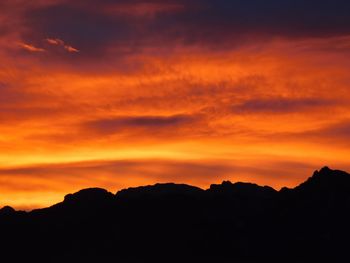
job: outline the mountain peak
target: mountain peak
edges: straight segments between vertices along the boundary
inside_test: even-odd
[[[326,191],[344,191],[350,187],[350,175],[343,171],[337,170],[333,170],[327,166],[326,166],[319,170],[320,171],[315,171],[314,174],[303,183],[296,187],[295,190],[303,190],[315,192],[316,190],[321,192]]]
[[[325,166],[319,170],[317,170],[314,172],[312,177],[322,176],[326,175],[330,175],[330,174],[335,171],[331,169],[327,166]]]
[[[327,165],[319,170],[316,170],[311,178],[308,179],[316,179],[321,177],[324,178],[328,178],[332,180],[337,180],[346,179],[350,177],[350,175],[347,173],[343,171],[338,170],[334,170],[330,168]]]
[[[65,196],[64,201],[65,202],[89,202],[93,201],[94,202],[97,200],[102,200],[106,199],[113,198],[113,194],[104,189],[100,188],[87,188],[89,189],[84,189],[77,192],[73,194],[69,194]]]
[[[329,173],[333,171],[333,170],[328,167],[329,166],[323,166],[325,167],[321,168],[320,173]]]
[[[186,195],[195,194],[203,191],[203,190],[197,187],[192,186],[184,184],[165,183],[163,184],[158,184],[138,187],[125,189],[118,192],[117,192],[116,196],[118,197],[137,198],[141,196],[153,196],[176,195]]]
[[[275,193],[277,191],[276,190],[270,187],[266,186],[260,186],[256,184],[250,183],[236,182],[238,183],[232,183],[229,181],[223,181],[222,184],[216,185],[218,184],[212,184],[210,187],[209,192],[221,194],[237,195],[252,196],[268,196]]]
[[[4,207],[0,209],[0,214],[6,215],[10,215],[15,213],[16,211],[15,209],[9,206],[4,206]]]

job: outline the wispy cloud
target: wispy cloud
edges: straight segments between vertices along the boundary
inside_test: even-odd
[[[76,53],[81,51],[76,48],[72,47],[72,46],[67,44],[62,40],[58,38],[49,38],[45,39],[48,44],[53,45],[60,46],[62,47],[67,51],[71,53]]]
[[[84,130],[89,130],[99,134],[105,134],[103,135],[125,132],[134,133],[138,131],[143,133],[155,136],[160,136],[160,134],[165,132],[166,136],[170,136],[176,129],[176,133],[179,133],[179,129],[182,129],[189,126],[193,125],[199,121],[200,117],[191,115],[175,115],[171,116],[121,116],[112,118],[104,119],[100,119],[87,122],[83,125]]]
[[[294,112],[298,112],[307,110],[318,109],[321,107],[328,107],[336,104],[337,103],[321,98],[288,98],[279,97],[273,98],[252,99],[244,102],[240,104],[233,107],[235,111],[243,113],[272,113],[277,114]]]
[[[80,52],[79,50],[71,46],[67,45],[64,46],[65,50],[66,50],[71,53],[75,53]]]
[[[28,44],[24,43],[18,43],[19,47],[21,47],[21,48],[31,52],[45,52],[46,50],[42,48],[38,47],[36,47],[33,45]]]
[[[46,39],[47,43],[48,43],[52,45],[64,45],[64,41],[60,39],[54,38],[56,39],[50,38],[48,38]]]
[[[56,38],[46,38],[45,41],[50,45],[58,46],[63,47],[63,49],[70,53],[76,53],[81,51],[70,45],[66,44],[63,40]],[[47,50],[41,47],[33,46],[35,45],[24,43],[25,42],[21,42],[17,45],[21,48],[26,50],[30,52],[46,52]]]

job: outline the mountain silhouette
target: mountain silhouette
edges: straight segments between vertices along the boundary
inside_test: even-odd
[[[225,181],[206,190],[187,185],[171,184],[159,184],[122,190],[115,194],[99,188],[85,189],[73,194],[66,195],[63,201],[50,207],[29,212],[17,211],[7,206],[0,210],[0,222],[2,258],[5,262],[176,262],[341,262],[350,262],[348,251],[350,235],[350,174],[325,167],[316,172],[306,181],[293,189],[285,188],[277,191],[270,187],[247,183],[233,183]]]

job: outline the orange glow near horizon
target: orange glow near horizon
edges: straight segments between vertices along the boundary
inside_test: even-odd
[[[167,43],[166,48],[160,39],[158,45],[147,45],[152,40],[146,39],[131,51],[125,46],[117,46],[118,40],[89,55],[89,44],[84,50],[74,38],[66,40],[49,32],[43,37],[33,34],[32,39],[26,39],[29,28],[25,27],[22,34],[10,31],[0,35],[0,99],[0,205],[10,205],[20,209],[29,209],[51,205],[62,200],[65,194],[89,187],[102,187],[114,192],[127,187],[164,182],[188,183],[204,188],[224,180],[247,181],[279,188],[286,186],[292,187],[302,182],[315,170],[327,165],[339,169],[350,170],[349,156],[350,110],[349,106],[350,35],[319,37],[272,37],[268,40],[249,38],[241,45],[218,48],[179,40]],[[100,14],[133,18],[139,30],[143,20],[158,19],[161,15],[185,12],[186,7],[181,4],[146,4],[133,6],[127,4],[99,10]],[[50,8],[61,1],[37,1],[39,8]],[[18,23],[0,11],[0,21],[7,21],[10,25]],[[33,8],[29,5],[24,7],[10,9],[20,18],[24,8]]]

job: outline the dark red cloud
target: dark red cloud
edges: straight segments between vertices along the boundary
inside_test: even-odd
[[[264,98],[262,99],[254,99],[246,101],[240,104],[233,107],[233,111],[241,113],[264,113],[273,113],[278,114],[285,113],[298,112],[308,110],[313,110],[322,108],[336,105],[338,102],[331,101],[321,98]]]
[[[138,130],[142,129],[143,133],[147,133],[149,135],[159,135],[160,132],[166,130],[168,137],[170,133],[171,135],[173,129],[179,129],[198,122],[199,118],[198,116],[186,115],[175,115],[171,116],[131,116],[119,117],[104,119],[100,119],[88,122],[83,125],[84,130],[90,131],[94,131],[101,134],[111,134],[129,131],[130,134]],[[149,133],[145,132],[145,130],[149,130]]]
[[[348,148],[350,145],[350,121],[349,119],[339,122],[327,125],[324,127],[310,131],[303,133],[305,134],[299,135],[301,136],[305,139],[318,141],[320,143],[332,143],[337,146],[341,145],[345,148]]]

